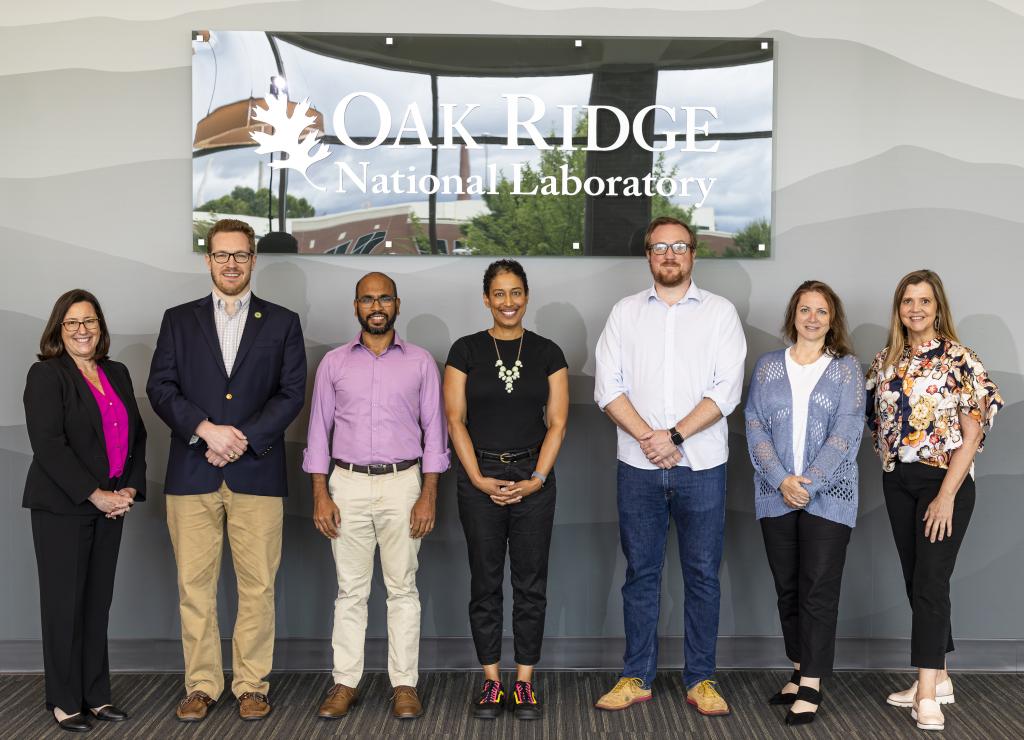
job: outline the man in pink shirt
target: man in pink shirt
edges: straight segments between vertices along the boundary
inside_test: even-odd
[[[357,283],[353,308],[362,328],[358,338],[327,353],[317,370],[303,467],[312,477],[315,526],[331,541],[339,585],[333,625],[334,684],[319,709],[320,718],[342,718],[356,700],[358,683],[362,675],[367,611],[375,549],[379,546],[383,574],[388,592],[389,677],[394,688],[392,714],[399,719],[412,719],[423,714],[417,693],[420,605],[416,582],[420,540],[434,528],[438,477],[449,467],[448,439],[436,363],[428,351],[400,339],[393,327],[401,306],[394,280],[381,273],[369,273]]]

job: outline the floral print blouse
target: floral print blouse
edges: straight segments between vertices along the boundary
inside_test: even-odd
[[[944,469],[948,467],[952,453],[963,444],[959,414],[969,415],[982,425],[982,439],[977,451],[982,450],[985,435],[998,411],[1004,404],[997,386],[989,377],[977,355],[971,350],[949,339],[938,337],[924,344],[907,350],[895,366],[882,367],[885,349],[876,356],[867,374],[867,421],[885,472],[893,472],[896,462],[910,463],[919,462]]]

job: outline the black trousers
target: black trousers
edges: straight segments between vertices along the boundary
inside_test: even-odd
[[[101,515],[91,516],[60,515],[40,510],[31,510],[31,522],[39,581],[46,706],[49,710],[57,707],[70,714],[111,703],[107,640],[108,620],[113,591],[116,566],[124,518],[108,519]]]
[[[831,677],[834,660],[836,627],[842,576],[851,527],[796,510],[783,516],[760,519],[768,559],[775,583],[778,607],[787,657],[800,665],[801,675],[811,678]]]
[[[888,514],[912,609],[911,664],[917,668],[942,669],[945,664],[945,654],[954,650],[951,625],[950,581],[957,555],[964,538],[975,504],[975,482],[968,474],[955,497],[951,536],[932,543],[924,535],[924,517],[928,506],[937,494],[946,473],[944,469],[919,463],[897,463],[894,472],[883,473],[883,489]]]
[[[556,497],[555,475],[553,470],[541,490],[512,505],[499,506],[471,483],[464,470],[460,465],[457,480],[459,512],[467,543],[471,576],[470,625],[479,662],[484,665],[500,662],[503,625],[503,587],[506,551],[509,557],[513,598],[513,631],[515,660],[519,665],[534,665],[539,662],[545,622],[547,573]],[[528,480],[538,461],[536,456],[507,465],[497,461],[479,460],[480,470],[483,476],[512,481]]]

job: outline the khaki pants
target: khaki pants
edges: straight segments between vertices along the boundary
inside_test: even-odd
[[[397,473],[371,476],[336,468],[329,479],[329,492],[340,510],[341,522],[338,537],[332,541],[338,581],[338,594],[335,604],[333,635],[334,664],[333,681],[355,688],[363,673],[367,607],[373,573],[375,548],[379,546],[383,576],[387,590],[388,652],[389,677],[393,686],[417,684],[420,625],[420,604],[416,581],[420,540],[410,537],[410,513],[420,494],[420,477],[418,465]]]
[[[266,679],[272,668],[275,628],[274,585],[280,561],[283,520],[283,500],[278,497],[259,496],[233,492],[224,483],[217,491],[207,494],[166,496],[168,526],[177,564],[186,692],[202,691],[217,700],[224,689],[220,633],[217,614],[217,586],[220,570],[225,519],[237,579],[238,607],[233,636],[233,669],[232,692],[236,697],[246,692],[268,693],[269,685]]]

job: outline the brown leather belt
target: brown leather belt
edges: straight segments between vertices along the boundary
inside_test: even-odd
[[[335,465],[353,472],[369,475],[381,475],[403,471],[420,463],[418,459],[402,461],[395,463],[389,463],[362,465],[357,465],[336,459],[332,459]]]
[[[533,457],[539,454],[540,447],[535,447],[529,449],[513,451],[498,452],[483,450],[477,450],[476,452],[478,459],[498,461],[504,464],[509,464]]]

